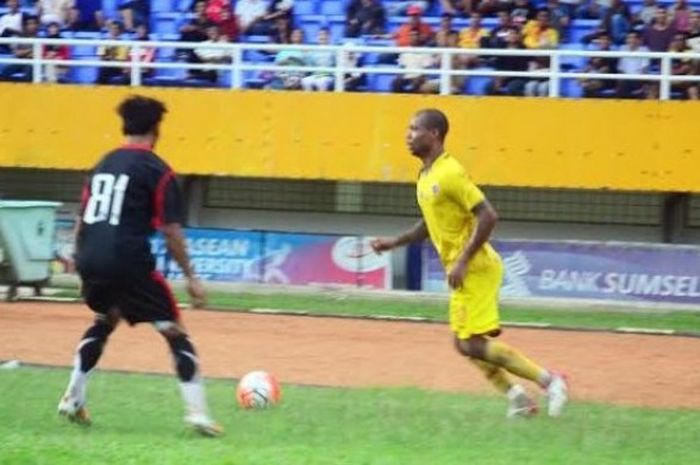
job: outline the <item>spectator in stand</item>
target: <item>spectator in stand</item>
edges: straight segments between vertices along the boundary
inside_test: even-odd
[[[396,77],[391,84],[392,92],[399,93],[413,93],[424,92],[423,86],[427,80],[427,76],[423,74],[411,72]],[[434,56],[428,53],[414,52],[402,52],[399,57],[398,63],[401,68],[421,70],[422,69],[428,69],[435,66]],[[418,32],[414,30],[409,33],[409,47],[420,47],[420,36]]]
[[[407,1],[403,0],[401,1],[395,1],[387,5],[387,10],[390,16],[409,15],[411,14],[408,11],[412,8],[419,8],[423,12],[427,11],[432,4],[433,4],[435,0],[427,0],[423,1],[411,0]]]
[[[537,10],[532,4],[531,0],[514,0],[514,5],[510,13],[515,26],[522,27],[527,24],[527,22],[535,18]]]
[[[531,49],[552,49],[557,48],[559,41],[559,35],[556,29],[551,26],[550,21],[550,15],[548,9],[541,9],[538,12],[535,20],[529,21],[523,29],[523,42],[526,48]],[[524,92],[526,96],[547,96],[549,92],[549,79],[531,79],[526,82]],[[530,61],[529,70],[533,72],[544,73],[549,69],[550,64],[548,58],[544,57],[538,57]]]
[[[700,53],[700,11],[692,11],[689,20],[689,30],[687,34],[687,42],[689,49],[696,53]]]
[[[406,12],[409,17],[409,21],[401,26],[393,37],[395,38],[397,46],[408,46],[414,42],[412,36],[414,32],[416,33],[418,46],[423,46],[427,44],[432,40],[433,34],[432,28],[426,23],[422,21],[422,14],[423,10],[417,6],[410,6]]]
[[[610,7],[607,10],[604,17],[604,27],[610,33],[612,41],[616,44],[620,44],[626,40],[626,35],[632,26],[633,19],[631,11],[628,5],[621,0],[612,0]]]
[[[505,77],[499,76],[492,79],[485,90],[488,95],[497,95],[522,96],[524,92],[525,84],[527,80],[525,77]],[[530,58],[526,56],[499,56],[495,58],[494,65],[495,70],[500,71],[520,71],[524,72],[528,70]],[[517,28],[509,28],[507,32],[505,39],[501,48],[513,50],[525,50],[520,32]]]
[[[654,52],[664,52],[668,50],[672,39],[675,33],[672,22],[664,8],[661,7],[657,8],[655,17],[651,24],[645,27],[643,33],[644,45],[650,50]]]
[[[129,52],[129,60],[134,59],[140,63],[149,64],[155,60],[156,50],[154,47],[139,47],[138,54],[136,50],[132,48]],[[150,33],[148,28],[145,24],[141,24],[136,27],[135,35],[132,40],[145,42],[150,41]],[[141,79],[152,77],[154,73],[154,68],[141,68]],[[127,82],[131,84],[131,73],[127,77]]]
[[[598,98],[602,97],[604,92],[612,90],[616,88],[617,82],[612,79],[581,79],[580,83],[583,90],[583,96],[587,98]],[[618,58],[614,57],[592,57],[582,72],[589,73],[613,74],[618,72]],[[601,34],[594,42],[595,50],[600,51],[612,51],[612,41],[609,34]]]
[[[283,44],[288,44],[292,43],[291,38],[292,29],[290,21],[285,17],[281,17],[276,20],[275,27],[272,29],[270,38],[272,43]]]
[[[235,13],[241,33],[245,35],[268,35],[270,31],[270,24],[265,20],[268,10],[269,2],[262,0],[238,0],[235,7]]]
[[[9,37],[21,35],[23,26],[23,23],[26,16],[20,9],[19,0],[8,0],[6,5],[9,9],[8,12],[0,17],[0,37]]]
[[[386,12],[384,8],[378,0],[352,0],[347,7],[345,37],[357,37],[361,35],[376,35],[385,33]]]
[[[193,4],[193,8],[195,16],[191,21],[180,28],[180,42],[201,42],[207,40],[206,28],[209,23],[206,17],[206,4],[204,0],[198,0]],[[193,49],[178,49],[176,52],[179,60],[192,63],[197,61]]]
[[[683,99],[694,100],[698,100],[700,96],[699,92],[700,88],[698,82],[690,82],[676,81],[671,84],[671,91],[677,92],[681,93]],[[671,64],[672,70],[672,75],[698,75],[697,64],[691,58],[677,58],[672,60]],[[686,36],[682,33],[677,33],[674,36],[669,48],[669,52],[684,53],[691,52],[686,43]]]
[[[33,78],[33,69],[31,64],[12,64],[5,67],[0,75],[0,80],[7,81],[12,81],[31,82]],[[24,38],[37,38],[39,30],[39,21],[37,17],[33,16],[25,16],[22,26],[22,30],[19,37]],[[11,44],[11,50],[14,58],[27,59],[33,58],[33,46],[30,44]]]
[[[271,30],[275,28],[278,20],[282,18],[286,19],[291,28],[293,24],[293,7],[294,3],[293,0],[272,0],[268,6],[267,15],[264,17],[264,21]]]
[[[649,71],[650,63],[650,59],[641,57],[628,56],[619,58],[618,63],[618,71],[622,74],[645,74]],[[641,94],[647,93],[648,84],[640,80],[620,80],[618,83],[617,94],[618,98],[636,98]],[[627,34],[626,44],[620,48],[621,51],[632,52],[645,52],[650,50],[647,47],[642,45],[641,37],[637,31],[632,31]]]
[[[197,47],[194,51],[198,63],[205,64],[212,64],[216,65],[220,64],[231,63],[231,58],[230,51],[222,48],[215,48],[206,45],[228,43],[228,38],[222,35],[218,25],[213,23],[209,23],[206,29],[207,36],[207,40]],[[214,69],[198,69],[196,70],[189,70],[190,77],[216,83],[218,79],[218,71]]]
[[[225,36],[228,42],[237,42],[239,38],[238,24],[232,13],[231,9],[223,9],[219,15],[220,21],[216,23],[219,28],[222,35]]]
[[[43,47],[42,54],[43,58],[50,60],[65,60],[69,59],[69,47],[66,45],[47,45]],[[43,77],[46,82],[54,83],[62,81],[67,72],[67,67],[54,64],[45,64],[43,71]],[[55,39],[61,38],[60,33],[60,25],[57,23],[52,23],[47,26],[47,31],[46,38]]]
[[[601,4],[598,0],[582,0],[578,7],[576,8],[575,13],[576,18],[583,19],[591,20],[598,19],[603,19],[605,11]],[[656,1],[654,0],[646,0],[649,1]]]
[[[498,25],[491,31],[488,46],[492,48],[506,48],[508,44],[507,38],[513,28],[517,28],[513,23],[511,16],[507,10],[502,10],[498,12]]]
[[[362,90],[360,88],[366,85],[366,75],[358,70],[353,72],[349,72],[344,75],[344,90],[355,92]],[[343,53],[341,62],[343,68],[360,68],[363,66],[362,57],[359,53],[348,50]],[[349,48],[352,44],[347,42],[345,45]]]
[[[643,6],[637,13],[635,17],[635,23],[644,26],[651,24],[653,20],[656,15],[656,11],[658,8],[656,0],[644,0]]]
[[[473,11],[472,4],[474,0],[440,0],[440,4],[442,9],[443,15],[448,14],[451,16],[467,16]]]
[[[548,0],[546,8],[549,12],[551,25],[557,30],[561,42],[566,42],[565,38],[568,34],[568,30],[570,23],[569,9],[561,4],[558,0]]]
[[[132,33],[139,24],[150,24],[150,11],[151,9],[150,0],[125,0],[118,8],[121,14],[125,30]]]
[[[129,57],[129,48],[125,46],[99,46],[97,53],[101,61],[116,62],[126,62]],[[99,67],[97,84],[109,84],[114,78],[121,78],[122,84],[126,82],[129,69],[125,67],[103,67]],[[109,26],[107,40],[121,40],[124,30],[123,25],[116,21],[112,21]]]
[[[552,49],[557,47],[559,43],[559,35],[556,29],[551,26],[550,21],[550,16],[549,11],[545,9],[540,9],[537,14],[536,19],[528,21],[523,30],[523,42],[527,49]]]
[[[504,2],[503,0],[481,0],[474,3],[472,10],[480,13],[484,16],[492,17],[496,15],[500,11],[504,9],[508,9],[509,5],[508,2]]]
[[[105,25],[105,21],[102,9],[102,4],[101,0],[75,0],[75,5],[70,11],[69,21],[70,25],[73,30],[88,31],[100,31]]]
[[[277,72],[268,83],[266,87],[276,89],[297,90],[301,89],[301,83],[306,74],[300,70]],[[274,63],[279,66],[307,66],[309,63],[309,57],[307,53],[301,50],[296,49],[289,49],[278,52]],[[291,37],[292,44],[300,45],[304,43],[304,35],[303,30],[296,28],[292,30]]]
[[[75,0],[38,0],[37,5],[37,11],[42,25],[47,25],[54,22],[59,23],[63,27],[69,27],[70,12],[74,8]]]
[[[422,21],[422,10],[416,6],[411,6],[407,11],[409,18],[408,22],[403,24],[392,34],[377,36],[378,38],[394,39],[397,46],[409,46],[412,41],[411,36],[415,32],[418,37],[418,46],[426,46],[433,42],[433,30],[428,24]],[[399,55],[392,53],[379,55],[378,63],[383,64],[393,64],[397,62]]]
[[[215,24],[220,24],[223,19],[221,15],[223,11],[231,11],[231,0],[207,0],[205,7],[206,16],[208,21]]]
[[[482,18],[481,14],[476,12],[471,14],[469,26],[461,31],[459,44],[460,48],[467,49],[471,49],[484,48],[488,46],[489,38],[489,31],[481,25]],[[477,55],[465,54],[460,57],[463,67],[468,69],[477,65],[479,61],[479,56]]]
[[[686,0],[678,0],[669,8],[668,13],[671,18],[672,18],[673,28],[676,31],[685,33],[689,31],[690,27],[690,20],[691,10]]]
[[[447,33],[441,30],[436,35],[436,47],[447,48],[459,48],[459,33],[456,31],[450,31]],[[463,76],[452,76],[450,79],[450,86],[449,93],[453,95],[462,93],[466,78]],[[441,79],[439,78],[429,79],[422,87],[420,92],[427,93],[440,93]],[[451,64],[450,68],[454,70],[464,69],[461,60],[458,54],[451,54]],[[442,59],[441,54],[435,54],[433,60],[435,66],[440,67]]]
[[[307,76],[303,77],[301,82],[303,90],[312,91],[330,91],[334,83],[334,77],[332,72],[312,72]],[[315,51],[309,53],[307,63],[312,66],[327,67],[334,67],[335,63],[335,52],[329,51]],[[325,28],[321,28],[318,33],[318,45],[328,45],[330,38],[329,30]]]

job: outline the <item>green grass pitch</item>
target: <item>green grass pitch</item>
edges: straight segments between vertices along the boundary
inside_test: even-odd
[[[201,438],[188,431],[182,422],[182,409],[175,377],[98,372],[92,374],[89,404],[95,424],[87,429],[63,422],[54,412],[69,372],[64,369],[23,367],[15,370],[0,370],[0,464],[65,465],[85,464],[128,465],[164,464],[203,465],[324,465],[533,464],[612,464],[700,464],[700,410],[659,410],[574,403],[564,417],[553,419],[543,416],[530,420],[505,420],[505,401],[495,396],[478,396],[403,389],[349,389],[283,386],[283,403],[265,411],[240,411],[234,403],[235,380],[211,380],[207,382],[212,411],[228,432],[222,439]]]

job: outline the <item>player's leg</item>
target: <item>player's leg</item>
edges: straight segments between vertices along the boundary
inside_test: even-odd
[[[158,321],[153,324],[167,341],[173,357],[175,369],[179,380],[182,397],[186,408],[186,415],[185,420],[199,432],[209,436],[217,436],[223,434],[223,429],[210,418],[205,392],[199,369],[199,361],[195,348],[181,324],[173,321]]]
[[[131,323],[150,322],[163,335],[171,351],[186,410],[185,421],[202,434],[213,436],[219,435],[224,431],[210,418],[203,384],[200,375],[197,353],[181,322],[178,308],[170,287],[160,273],[154,272],[146,275],[135,275],[120,297],[120,305],[125,319]]]
[[[502,267],[494,267],[486,272],[469,274],[462,289],[454,293],[451,303],[455,308],[451,310],[451,318],[455,318],[457,323],[453,329],[457,335],[459,352],[469,357],[485,361],[502,368],[512,374],[535,382],[547,390],[549,395],[549,415],[556,416],[560,414],[567,400],[566,383],[562,377],[545,369],[514,348],[487,335],[496,336],[500,333],[500,324],[498,310],[498,297],[502,279]]]
[[[89,374],[97,364],[110,334],[114,331],[120,319],[119,311],[114,305],[112,288],[107,284],[98,284],[85,280],[83,286],[83,294],[88,305],[96,314],[93,325],[88,328],[81,339],[77,347],[74,358],[74,364],[68,386],[59,403],[58,412],[72,421],[83,424],[89,424],[90,420],[86,405],[87,382]]]
[[[537,414],[538,410],[537,403],[531,398],[520,384],[513,383],[505,369],[488,361],[473,357],[468,353],[463,351],[461,340],[455,337],[455,346],[458,351],[469,359],[483,374],[487,381],[508,398],[509,404],[507,411],[507,417],[511,418],[518,417],[529,417]]]

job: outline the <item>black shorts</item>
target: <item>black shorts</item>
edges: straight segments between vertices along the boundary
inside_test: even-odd
[[[179,310],[172,292],[167,282],[161,273],[154,271],[150,273],[141,273],[116,279],[108,279],[91,276],[82,276],[83,282],[82,293],[87,305],[95,312],[99,314],[107,314],[110,309],[117,308],[121,316],[132,325],[143,322],[170,321],[179,321]]]

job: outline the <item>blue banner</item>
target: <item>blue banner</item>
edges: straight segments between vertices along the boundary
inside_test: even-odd
[[[196,274],[203,280],[212,281],[259,282],[262,276],[263,246],[263,233],[259,232],[207,229],[186,229],[185,234],[192,265]],[[175,261],[168,258],[165,242],[161,235],[157,235],[151,240],[152,252],[156,258],[157,268],[170,279],[182,278],[182,273]]]
[[[668,302],[686,304],[700,304],[700,247],[641,244],[565,241],[508,241],[493,241],[494,248],[502,255],[505,268],[505,277],[501,295],[505,297],[522,298],[532,297],[545,298],[569,298],[634,302]],[[424,247],[423,280],[423,289],[433,291],[447,291],[444,272],[433,246],[427,243]]]

